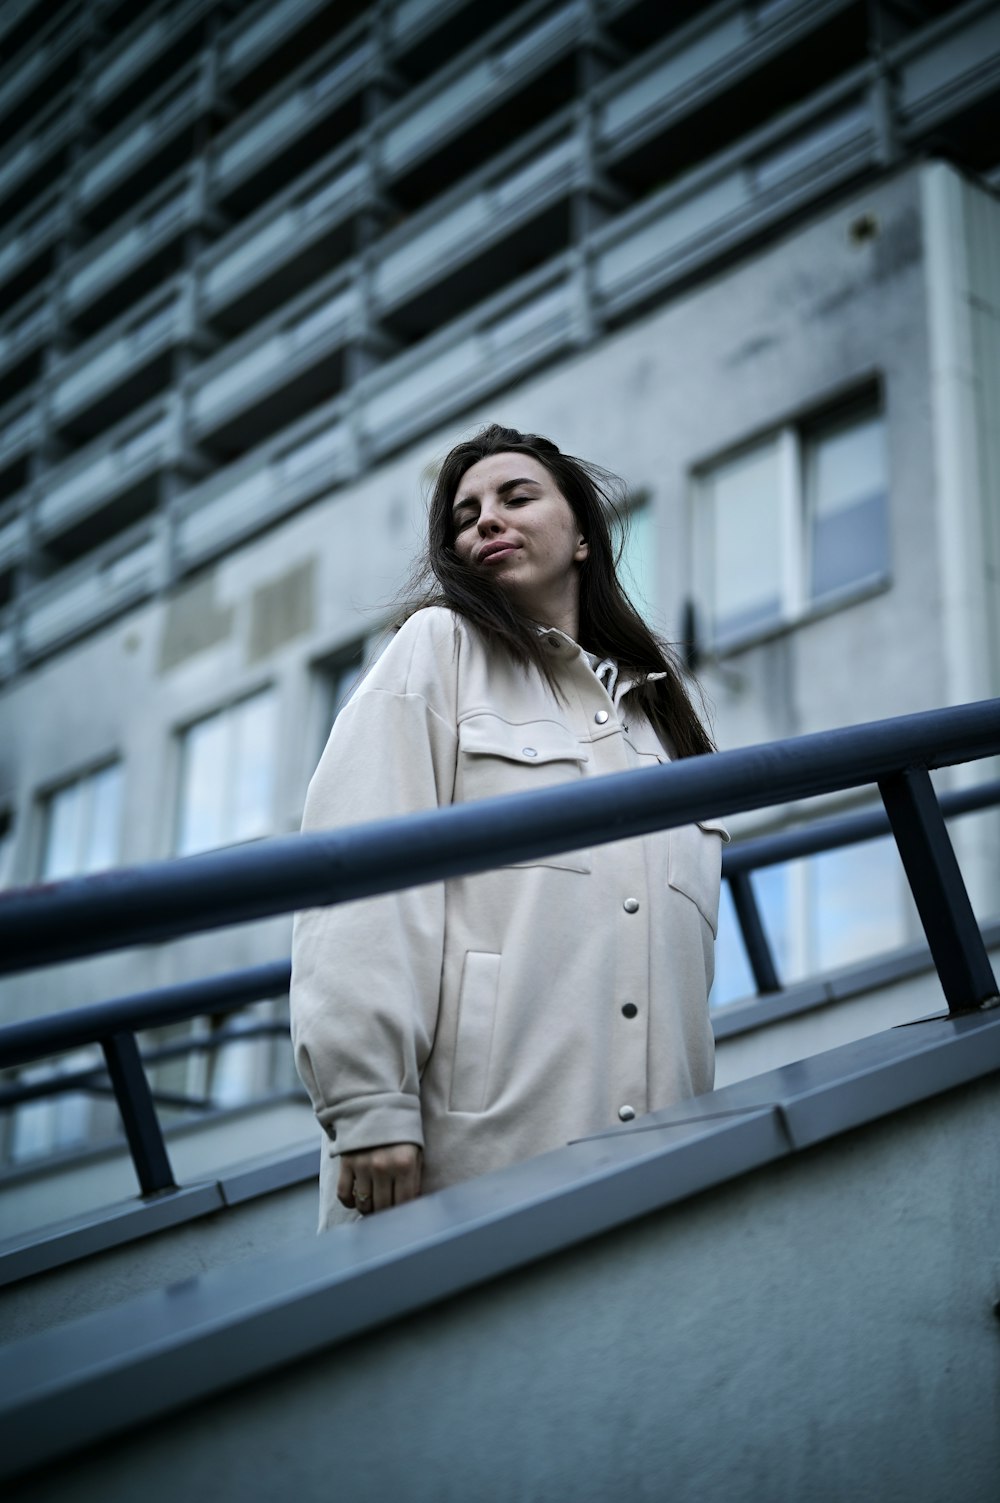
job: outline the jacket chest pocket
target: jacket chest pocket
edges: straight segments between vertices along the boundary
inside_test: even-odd
[[[459,782],[456,796],[462,801],[492,798],[507,794],[531,792],[581,779],[589,754],[568,728],[555,721],[508,722],[491,713],[467,717],[459,726]],[[576,850],[512,864],[524,867],[547,867],[586,873],[591,872],[590,850]]]

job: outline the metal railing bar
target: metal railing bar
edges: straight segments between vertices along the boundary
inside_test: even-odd
[[[138,1177],[141,1194],[146,1195],[177,1188],[167,1151],[134,1034],[126,1030],[105,1038],[101,1042],[134,1167]]]
[[[861,786],[912,767],[937,768],[1000,753],[1000,699],[835,730],[502,798],[459,805],[334,831],[275,838],[244,847],[0,894],[0,973],[8,973],[319,905],[332,904],[482,871],[588,844],[602,844],[688,823]]]
[[[743,871],[728,874],[730,890],[737,919],[758,994],[768,994],[782,991],[782,986],[749,873]]]
[[[884,806],[812,821],[807,827],[737,841],[723,851],[723,873],[726,877],[890,835],[892,831]],[[1000,804],[1000,779],[993,779],[966,789],[950,790],[938,795],[942,813],[950,819]]]
[[[971,905],[928,771],[922,769],[908,769],[879,780],[879,788],[951,1014],[1000,1002],[997,985],[982,934]]]
[[[38,1082],[0,1086],[0,1111],[49,1096],[74,1092],[105,1094],[111,1089],[104,1067],[96,1067],[63,1074],[54,1074]],[[140,1050],[144,1067],[164,1063],[196,1053],[214,1053],[229,1044],[266,1037],[288,1037],[289,1025],[287,1019],[245,1028],[221,1030],[203,1038],[190,1038],[152,1050]],[[154,1099],[163,1099],[163,1093],[153,1090]],[[53,1015],[53,1021],[59,1021],[58,1015]],[[197,1011],[191,1017],[201,1016]]]
[[[193,1017],[227,1011],[288,993],[291,963],[287,959],[195,981],[176,984],[148,992],[137,993],[0,1028],[0,1068],[6,1068],[96,1042],[124,1027],[137,1032],[188,1020]],[[146,1062],[156,1062],[149,1055]]]

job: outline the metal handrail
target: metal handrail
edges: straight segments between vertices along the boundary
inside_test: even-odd
[[[886,817],[863,813],[840,821],[840,845],[882,834],[887,826],[894,834],[950,1010],[956,1013],[997,1003],[997,985],[945,827],[928,769],[1000,754],[1000,699],[827,732],[525,794],[455,806],[342,830],[268,840],[251,846],[0,894],[0,971],[12,971],[300,908],[347,901],[577,847],[619,840],[690,822],[878,782]],[[133,1030],[194,1014],[228,1010],[261,996],[254,988],[266,976],[271,996],[287,987],[288,963],[279,964],[83,1009],[62,1019],[40,1019],[0,1031],[0,1066],[89,1042],[101,1043],[144,1194],[173,1187],[173,1177]],[[803,831],[756,841],[756,860],[734,854],[728,875],[749,949],[756,924],[766,957],[766,944],[747,875],[749,867],[808,853]],[[946,796],[957,813],[995,801],[998,783]],[[779,989],[776,973],[757,973],[760,989]]]
[[[311,907],[328,905],[478,872],[591,844],[602,844],[684,824],[829,793],[1000,753],[1000,699],[804,736],[501,798],[478,801],[336,830],[274,838],[235,848],[0,893],[0,975]]]
[[[291,960],[284,959],[160,988],[0,1026],[0,1069],[12,1068],[48,1056],[84,1047],[124,1028],[139,1032],[235,1010],[288,993],[291,974]],[[722,876],[727,880],[775,864],[826,852],[892,834],[884,809],[871,809],[814,820],[803,828],[735,841],[722,851]],[[993,779],[969,788],[944,792],[939,799],[942,812],[948,819],[1000,804],[1000,779]],[[63,1091],[71,1077],[60,1077],[52,1085]],[[204,1048],[205,1040],[190,1040],[191,1048]],[[156,1063],[152,1055],[144,1054],[144,1063]],[[216,1034],[213,1041],[226,1042],[226,1036]],[[9,1102],[0,1092],[0,1108]],[[758,991],[784,989],[759,987]]]

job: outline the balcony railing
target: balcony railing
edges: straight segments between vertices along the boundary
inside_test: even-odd
[[[149,594],[154,584],[156,556],[155,541],[151,523],[143,522],[91,553],[84,563],[64,569],[55,583],[42,583],[27,591],[23,598],[22,637],[25,651],[32,656],[39,656],[96,624],[137,603]]]
[[[474,873],[584,845],[603,844],[714,817],[877,783],[886,814],[825,822],[815,830],[747,842],[727,855],[726,868],[756,971],[761,961],[756,910],[746,874],[760,865],[854,842],[891,827],[951,1015],[1000,1005],[997,984],[944,823],[944,808],[931,783],[930,770],[1000,754],[1000,701],[995,700],[856,726],[482,802],[454,805],[379,823],[265,841],[248,846],[0,894],[0,975],[310,907],[328,905]],[[103,1051],[144,1195],[176,1186],[135,1038],[136,1031],[235,1008],[284,992],[290,979],[287,961],[0,1029],[0,1068],[12,1068],[48,1055],[99,1042]],[[949,797],[953,813],[997,803],[1000,782]]]
[[[0,121],[42,85],[55,69],[72,61],[79,47],[86,23],[83,4],[76,0],[58,14],[52,16],[44,30],[0,72]]]
[[[116,97],[157,66],[163,55],[218,6],[218,0],[166,0],[152,13],[139,17],[102,57],[99,69],[95,70],[88,92],[88,105],[98,113],[107,109]]]
[[[41,485],[35,518],[42,538],[53,537],[128,492],[150,483],[163,465],[173,427],[168,397],[160,397],[149,403],[48,473]]]
[[[213,193],[224,202],[254,176],[264,171],[275,158],[287,152],[301,137],[320,128],[324,120],[357,96],[366,82],[374,60],[374,49],[365,26],[355,25],[339,36],[255,107],[237,119],[219,138],[211,153],[210,177]]]
[[[152,261],[169,245],[198,223],[200,199],[190,169],[184,168],[160,185],[130,212],[88,243],[67,261],[64,280],[65,304],[71,316],[78,316],[96,300],[107,296],[128,282],[143,265]]]

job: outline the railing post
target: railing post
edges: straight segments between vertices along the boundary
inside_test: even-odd
[[[928,771],[924,769],[911,769],[883,778],[878,785],[951,1014],[970,1011],[998,1001],[997,983]]]
[[[758,994],[774,993],[783,990],[763,923],[749,872],[734,872],[725,879],[729,882],[734,907]]]
[[[102,1038],[101,1044],[142,1193],[147,1195],[176,1187],[167,1151],[134,1034],[128,1030]]]

